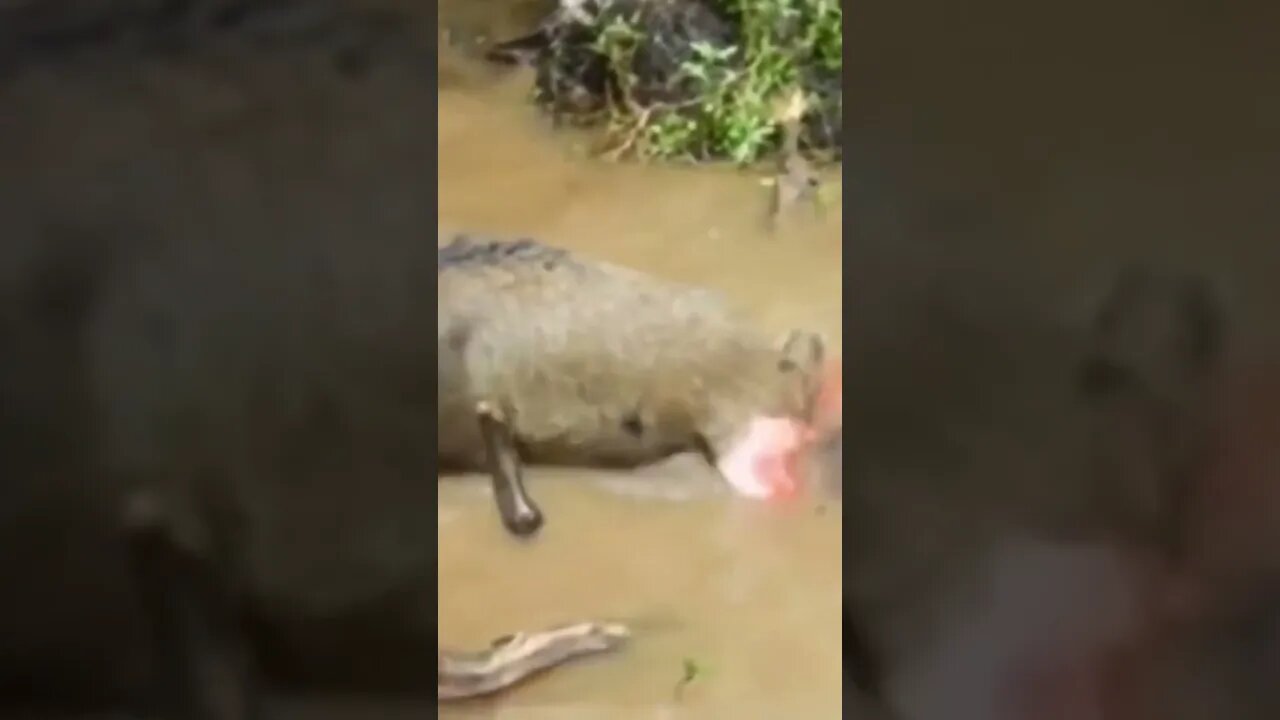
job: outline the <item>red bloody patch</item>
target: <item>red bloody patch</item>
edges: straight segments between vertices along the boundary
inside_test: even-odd
[[[807,453],[807,448],[812,442],[812,431],[800,422],[792,418],[758,417],[752,421],[744,434],[731,449],[718,459],[717,464],[719,470],[733,488],[741,494],[762,499],[791,496],[799,488],[800,478],[796,471],[798,458]]]
[[[770,490],[769,500],[784,500],[792,498],[797,495],[800,488],[801,468],[807,451],[803,449],[793,449],[782,453],[761,455],[757,460],[756,471],[765,481]]]
[[[1197,559],[1216,570],[1243,570],[1260,563],[1267,564],[1280,553],[1280,525],[1276,520],[1280,513],[1280,366],[1271,361],[1251,367],[1235,367],[1224,388],[1216,419],[1216,436],[1209,467],[1200,480],[1198,504]]]
[[[814,434],[811,429],[794,422],[786,430],[778,433],[778,447],[785,448],[782,452],[762,457],[759,472],[766,478],[771,490],[770,500],[785,500],[795,497],[800,491],[806,463],[812,446]]]
[[[838,357],[830,360],[825,364],[821,374],[821,381],[816,397],[813,415],[813,426],[820,438],[842,425],[842,360]]]
[[[782,473],[792,479],[789,487],[779,497],[792,497],[802,484],[802,479],[811,477],[814,449],[834,437],[842,427],[842,402],[843,398],[842,379],[842,360],[837,357],[830,360],[823,366],[811,416],[811,423],[805,431],[802,443],[784,459]]]

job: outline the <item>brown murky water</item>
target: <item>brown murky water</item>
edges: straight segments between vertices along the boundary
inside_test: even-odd
[[[529,483],[549,521],[537,543],[517,544],[501,530],[484,481],[446,482],[439,489],[440,642],[462,648],[480,647],[499,635],[574,619],[615,618],[632,624],[636,638],[624,652],[557,670],[495,700],[440,708],[445,718],[693,717],[697,718],[837,718],[841,704],[840,637],[840,513],[834,504],[821,513],[813,500],[773,508],[733,497],[704,470],[653,473],[641,481],[597,473],[531,472]],[[425,234],[431,219],[428,192],[430,86],[391,50],[387,67],[359,81],[336,74],[323,49],[254,54],[230,44],[192,58],[166,57],[135,63],[123,52],[78,62],[35,65],[4,84],[0,156],[6,158],[1,208],[21,233],[57,218],[131,237],[253,237],[256,232]],[[725,170],[664,169],[596,163],[575,148],[576,138],[550,131],[523,98],[529,78],[506,77],[460,63],[444,70],[439,100],[439,225],[444,229],[532,236],[666,276],[719,288],[737,298],[769,328],[804,326],[826,334],[832,351],[840,351],[841,208],[832,200],[821,217],[798,214],[776,234],[765,231],[769,194],[759,175]],[[324,701],[321,708],[286,705],[283,717],[329,717],[347,708]],[[677,704],[671,699],[687,658],[704,669]],[[354,716],[388,716],[390,710],[356,702]],[[404,707],[416,717],[431,712],[422,702]],[[839,178],[831,177],[830,198],[839,198]]]
[[[720,718],[839,717],[841,705],[840,574],[841,518],[836,504],[823,513],[814,499],[776,508],[732,497],[706,472],[665,472],[660,468],[640,478],[598,472],[531,470],[529,484],[549,519],[539,539],[528,546],[514,542],[499,525],[485,480],[441,483],[439,494],[439,620],[442,645],[478,647],[500,634],[583,618],[616,618],[633,623],[635,638],[625,651],[550,673],[496,700],[440,708],[444,718]],[[597,163],[576,150],[574,139],[551,133],[521,99],[529,79],[516,77],[491,83],[475,81],[442,88],[439,95],[439,215],[442,229],[529,235],[662,275],[722,289],[749,308],[769,328],[809,327],[825,334],[838,352],[841,314],[841,211],[837,200],[820,216],[802,211],[774,234],[765,223],[768,194],[758,175],[720,170],[687,170]],[[672,697],[686,657],[706,669],[676,703]],[[832,176],[830,190],[838,196],[839,177]]]
[[[853,146],[849,212],[858,244],[841,248],[840,179],[832,177],[826,217],[796,220],[774,236],[763,229],[767,192],[754,176],[735,172],[603,165],[586,158],[572,137],[551,132],[523,100],[528,78],[503,78],[442,55],[439,101],[439,223],[443,229],[530,235],[663,275],[720,288],[748,306],[769,327],[809,326],[841,348],[842,251],[852,251],[854,303],[887,296],[911,271],[877,273],[909,256],[926,255],[1072,289],[1118,257],[1162,258],[1204,270],[1228,285],[1239,332],[1273,337],[1276,284],[1275,126],[1280,104],[1269,90],[1270,23],[1242,11],[1189,2],[1060,7],[1056,16],[1007,0],[974,3],[883,3],[868,7],[852,28],[860,55],[849,84],[857,89],[845,143]],[[733,498],[709,477],[657,470],[644,480],[600,473],[533,471],[529,481],[549,520],[538,542],[518,545],[502,533],[483,481],[469,478],[440,485],[439,620],[443,644],[474,648],[501,634],[583,617],[631,621],[637,636],[628,650],[551,673],[497,699],[440,708],[445,718],[827,718],[840,712],[840,511],[807,501],[775,508]],[[370,208],[392,208],[387,227],[430,225],[419,182],[429,159],[418,133],[432,108],[420,78],[396,68],[360,84],[296,68],[274,57],[225,67],[159,65],[139,79],[77,70],[73,79],[48,70],[19,82],[0,118],[8,186],[69,196],[55,206],[61,216],[109,220],[132,213],[189,232],[321,231],[380,228]],[[538,13],[510,0],[439,2],[438,19],[463,35],[502,35],[524,29]],[[350,716],[421,717],[430,710],[418,702],[402,709],[350,707]],[[687,657],[706,669],[677,704],[671,698]],[[336,206],[332,217],[307,223],[317,203]],[[424,7],[406,0],[354,0],[358,4]]]

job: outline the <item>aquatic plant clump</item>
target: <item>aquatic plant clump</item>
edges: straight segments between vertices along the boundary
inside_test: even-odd
[[[839,0],[602,0],[598,3],[566,0],[541,31],[546,42],[536,57],[536,100],[561,120],[604,127],[614,156],[697,160],[726,159],[746,165],[784,150],[789,127],[799,148],[839,160],[842,116],[842,12]],[[798,121],[783,109],[799,93],[805,103]]]

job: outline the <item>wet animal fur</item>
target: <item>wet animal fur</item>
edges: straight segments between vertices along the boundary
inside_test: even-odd
[[[794,332],[781,344],[761,333],[715,292],[660,280],[626,268],[583,258],[530,240],[486,241],[460,237],[439,249],[439,450],[442,467],[478,468],[484,458],[476,423],[460,420],[472,416],[477,401],[495,402],[511,421],[524,460],[541,463],[634,466],[681,451],[700,450],[713,459],[728,448],[752,417],[763,415],[808,418],[816,390],[823,343],[814,335]]]
[[[96,433],[84,451],[94,461],[85,481],[116,512],[118,529],[134,550],[135,576],[168,653],[184,653],[190,672],[210,672],[204,665],[215,660],[229,677],[197,688],[208,712],[251,691],[230,677],[244,661],[238,629],[268,628],[263,657],[285,657],[297,676],[313,679],[352,660],[301,628],[323,628],[353,614],[361,617],[359,638],[399,637],[396,647],[419,647],[422,662],[410,656],[399,667],[429,668],[433,629],[406,622],[409,607],[422,607],[434,593],[435,524],[427,519],[434,503],[430,369],[436,358],[425,333],[435,301],[426,263],[430,239],[390,234],[359,243],[340,233],[284,233],[247,239],[192,237],[140,247],[106,276],[87,320],[82,342],[86,395]],[[304,656],[271,646],[296,647],[301,637],[315,650]],[[227,710],[214,717],[239,720],[245,713]],[[150,508],[125,518],[126,508]]]
[[[849,375],[851,403],[842,440],[852,445],[844,492],[847,547],[845,585],[850,620],[859,625],[871,658],[888,679],[930,656],[951,608],[977,600],[980,569],[996,548],[1011,538],[1038,538],[1048,542],[1122,542],[1173,564],[1182,556],[1187,526],[1185,507],[1205,445],[1199,415],[1211,386],[1222,335],[1223,313],[1203,280],[1136,267],[1120,272],[1083,324],[1062,323],[1030,301],[1021,306],[1004,303],[1009,293],[984,294],[999,283],[967,273],[940,273],[927,296],[897,298],[897,312],[877,312],[894,320],[883,328],[866,327],[846,357],[859,371]]]
[[[627,461],[704,441],[713,449],[728,441],[749,413],[806,413],[809,376],[798,360],[818,355],[818,345],[795,340],[784,353],[735,317],[714,294],[664,283],[527,242],[463,244],[437,249],[439,294],[433,297],[426,262],[430,244],[399,237],[357,243],[337,233],[215,238],[138,245],[99,277],[79,335],[84,401],[95,432],[83,448],[93,467],[87,474],[143,560],[136,570],[146,603],[157,609],[171,653],[190,648],[189,661],[219,657],[222,672],[237,673],[244,662],[237,622],[258,641],[255,649],[273,678],[365,677],[342,646],[315,638],[395,638],[393,667],[426,671],[432,639],[428,627],[410,621],[434,591],[434,525],[422,517],[435,503],[430,405],[437,404],[442,458],[475,459],[470,431],[447,443],[449,429],[472,426],[471,398],[493,397],[508,410],[536,458],[562,458],[589,446],[591,462]],[[193,702],[223,705],[251,691],[230,679]],[[426,345],[425,318],[434,305],[442,323],[436,347]],[[439,403],[425,372],[440,363]],[[541,404],[577,400],[564,415]],[[125,508],[149,508],[124,518]]]

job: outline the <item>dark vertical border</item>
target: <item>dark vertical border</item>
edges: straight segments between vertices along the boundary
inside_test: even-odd
[[[842,607],[843,693],[842,703],[844,716],[848,716],[851,710],[856,711],[857,702],[850,695],[860,692],[856,664],[851,662],[849,652],[852,645],[850,641],[851,626],[847,592],[844,592]],[[847,167],[851,122],[846,110],[842,115],[842,136],[841,140],[842,156],[841,170],[842,264],[846,253],[851,244],[851,229],[844,216],[844,210],[850,206],[847,200],[849,181]],[[849,286],[846,265],[842,265],[841,299],[842,337],[847,338],[849,334],[847,323],[849,304]],[[856,6],[852,0],[842,0],[842,46],[847,49],[853,39],[849,31],[849,17]],[[853,76],[847,63],[842,60],[842,94],[847,100],[852,97]],[[842,557],[847,558],[851,555],[844,547],[844,538],[842,530]],[[842,376],[847,369],[843,364],[848,353],[842,353]],[[841,477],[842,488],[846,479]],[[848,515],[842,511],[842,518]]]
[[[439,62],[438,45],[440,36],[439,25],[439,13],[436,21],[429,24],[430,38],[426,56],[426,66],[430,79],[430,87],[435,96],[436,113],[432,118],[429,128],[430,134],[423,140],[432,144],[431,162],[436,167],[436,194],[430,199],[431,217],[439,225],[439,187],[441,180],[439,172],[439,134],[438,130],[439,116]],[[436,606],[433,610],[431,635],[435,638],[438,646],[438,615],[439,593],[438,558],[438,524],[439,512],[436,507],[437,545],[432,554],[437,557],[436,568],[431,581],[435,588],[433,595]],[[436,471],[438,464],[438,445],[432,452],[432,470]],[[431,292],[436,295],[438,304],[438,283],[432,283]],[[438,396],[433,392],[433,404],[438,405]],[[424,243],[428,229],[423,227],[422,230]]]

